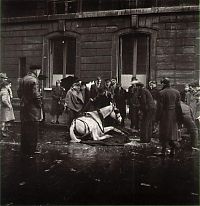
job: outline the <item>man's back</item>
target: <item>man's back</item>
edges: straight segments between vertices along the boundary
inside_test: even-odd
[[[180,95],[179,91],[173,88],[169,87],[164,89],[159,92],[160,96],[160,100],[163,105],[163,109],[175,109],[176,104],[180,101]]]

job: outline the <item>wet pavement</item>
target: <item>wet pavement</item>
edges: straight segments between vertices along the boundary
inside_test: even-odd
[[[0,141],[1,151],[1,205],[60,205],[79,204],[84,205],[89,204],[93,205],[102,204],[123,204],[162,205],[199,205],[199,151],[190,151],[182,149],[172,158],[168,155],[164,158],[158,155],[160,148],[156,140],[148,144],[136,143],[137,136],[133,135],[128,136],[129,141],[124,137],[117,136],[117,141],[110,140],[103,144],[95,144],[69,143],[69,137],[65,132],[65,127],[48,126],[41,130],[41,136],[38,146],[38,150],[34,158],[24,158],[20,156],[19,140],[20,136],[19,125],[11,128],[10,137]]]

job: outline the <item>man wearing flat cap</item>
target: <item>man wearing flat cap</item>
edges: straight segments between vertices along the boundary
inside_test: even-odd
[[[42,113],[42,98],[39,89],[39,84],[38,77],[40,73],[41,69],[40,66],[36,65],[30,65],[30,70],[25,77],[23,77],[19,84],[19,87],[17,92],[20,99],[20,108],[21,130],[21,151],[23,155],[27,155],[30,156],[34,155],[35,151],[36,151],[38,135],[39,131],[39,121],[43,120]]]
[[[159,93],[158,110],[157,115],[157,119],[159,122],[159,127],[160,135],[159,133],[160,140],[162,147],[162,154],[165,155],[167,143],[170,147],[170,155],[173,156],[176,148],[175,140],[176,141],[178,137],[177,135],[178,131],[178,125],[179,119],[181,115],[180,100],[180,92],[177,90],[171,87],[169,78],[164,78],[161,80],[161,84],[163,85],[162,89]]]

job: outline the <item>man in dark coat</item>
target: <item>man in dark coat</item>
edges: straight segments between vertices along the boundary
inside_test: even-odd
[[[97,96],[98,92],[98,90],[101,86],[102,88],[102,82],[101,77],[97,77],[97,79],[96,79],[94,84],[91,85],[90,92],[90,97],[93,99]]]
[[[54,123],[59,124],[59,116],[62,115],[62,114],[64,110],[64,99],[66,95],[65,90],[60,84],[60,80],[58,80],[56,81],[56,85],[57,86],[53,87],[52,91],[52,95],[51,108],[50,113],[52,117],[52,119],[51,123],[56,124]]]
[[[169,143],[170,149],[170,155],[174,155],[175,147],[176,147],[175,142],[177,140],[178,136],[178,124],[181,117],[180,98],[180,93],[178,90],[171,88],[169,78],[164,78],[160,81],[163,86],[162,90],[159,93],[158,110],[157,114],[157,119],[159,122],[160,139],[162,146],[162,152],[164,155],[166,151],[166,147],[167,143]]]
[[[121,84],[117,84],[116,88],[114,90],[114,102],[116,103],[116,107],[118,108],[120,113],[122,117],[122,120],[121,125],[124,126],[124,122],[126,115],[126,106],[127,94],[126,90],[122,88]]]
[[[22,154],[27,155],[33,155],[36,150],[38,137],[39,133],[39,121],[41,121],[43,117],[42,116],[42,110],[41,108],[42,104],[41,95],[39,89],[38,77],[40,73],[40,67],[36,65],[32,65],[31,67],[30,65],[30,72],[24,77],[22,79],[19,84],[19,87],[17,92],[20,99],[20,108],[21,130],[21,150]]]
[[[184,125],[187,129],[187,130],[190,135],[191,141],[190,140],[191,144],[191,148],[193,147],[197,147],[198,139],[198,129],[195,123],[195,120],[193,112],[190,106],[185,103],[182,101],[180,102],[182,113],[182,120]]]
[[[134,77],[132,77],[131,82],[132,85],[128,88],[128,99],[127,103],[129,107],[129,117],[131,121],[131,123],[130,128],[133,129],[139,130],[139,109],[138,92],[136,87],[136,83],[138,83],[138,80]]]
[[[159,89],[157,87],[157,82],[155,81],[150,81],[149,84],[149,90],[152,96],[156,106],[156,110],[154,116],[153,115],[153,120],[152,124],[153,134],[155,131],[155,134],[158,129],[158,126],[156,120],[157,104],[159,96]]]
[[[140,110],[142,113],[141,127],[140,136],[141,134],[140,138],[142,143],[149,143],[152,137],[152,123],[154,115],[156,110],[156,106],[152,96],[149,90],[145,88],[144,87],[143,83],[139,82],[135,84],[138,89],[138,97],[140,106]]]
[[[112,100],[111,96],[108,95],[107,97],[106,92],[104,88],[100,87],[98,90],[98,94],[97,95],[92,101],[94,108],[94,110],[98,110],[104,107],[109,106],[112,101]],[[113,119],[109,116],[105,118],[104,122],[104,126],[109,126],[113,124]]]

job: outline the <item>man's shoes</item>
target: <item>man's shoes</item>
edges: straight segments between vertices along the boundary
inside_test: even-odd
[[[59,121],[57,119],[56,124],[59,124]]]

